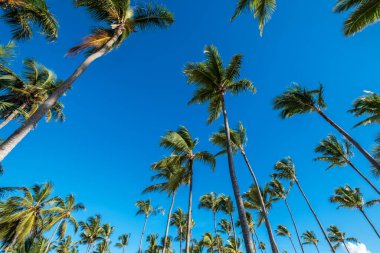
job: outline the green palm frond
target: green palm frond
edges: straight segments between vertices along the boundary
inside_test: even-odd
[[[364,91],[368,94],[367,95],[360,97],[354,101],[353,106],[353,107],[349,112],[354,114],[357,117],[365,115],[369,117],[360,122],[355,125],[354,127],[361,126],[363,126],[376,123],[380,124],[380,95],[377,94],[373,92],[368,91]]]

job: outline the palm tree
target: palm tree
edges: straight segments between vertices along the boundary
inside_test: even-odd
[[[125,248],[128,246],[130,237],[130,234],[123,234],[118,237],[119,242],[115,244],[115,246],[122,249],[122,253],[126,252],[125,251]]]
[[[149,244],[149,246],[145,253],[159,253],[160,248],[157,242],[157,240],[159,236],[158,234],[149,234],[146,240]]]
[[[218,224],[220,228],[220,230],[217,230],[222,233],[227,234],[228,237],[231,237],[233,233],[232,225],[231,221],[230,223],[227,219],[221,219]]]
[[[12,42],[10,42],[6,45],[0,45],[0,65],[6,65],[9,63],[9,59],[14,58],[15,56],[15,51],[14,53],[15,44]]]
[[[0,203],[0,226],[2,228],[0,232],[0,238],[2,238],[2,242],[5,249],[3,253],[7,253],[15,244],[21,244],[32,235],[35,237],[41,235],[46,224],[46,219],[52,212],[53,205],[56,201],[56,199],[51,197],[53,187],[51,183],[47,182],[46,184],[40,185],[35,185],[30,188],[22,188],[23,193],[22,196],[13,196],[7,199],[4,203]]]
[[[179,244],[180,248],[179,252],[182,253],[182,242],[185,237],[184,236],[185,229],[187,225],[187,214],[183,213],[182,209],[180,208],[178,208],[171,216],[171,218],[170,225],[173,226],[177,227],[177,232]]]
[[[257,240],[257,244],[260,241],[256,232],[255,229],[256,224],[255,223],[253,220],[252,214],[250,212],[246,212],[247,222],[248,220],[248,225],[251,237],[251,239],[253,243],[254,248],[254,252],[258,252],[256,250],[256,242]],[[240,226],[240,221],[237,221],[236,224],[239,228]],[[256,239],[255,241],[254,236]],[[262,249],[261,252],[263,253]]]
[[[259,244],[259,249],[262,251],[266,252],[266,246],[264,242],[260,241]]]
[[[171,199],[171,202],[168,214],[165,232],[163,247],[163,253],[167,252],[166,251],[166,243],[168,236],[171,216],[177,191],[182,184],[188,183],[188,178],[186,178],[186,169],[175,163],[174,166],[170,166],[159,169],[157,174],[152,177],[152,180],[159,179],[163,179],[164,181],[160,183],[155,184],[145,189],[143,192],[144,193],[156,191],[162,192],[166,192]]]
[[[355,171],[357,173],[380,195],[380,192],[367,177],[363,175],[359,169],[354,165],[350,159],[354,155],[350,148],[352,147],[351,143],[344,139],[343,143],[340,143],[334,135],[328,135],[327,138],[323,139],[320,143],[315,149],[315,152],[322,154],[314,160],[320,161],[324,161],[330,163],[330,164],[327,170],[335,166],[343,167],[347,165],[351,166]]]
[[[254,17],[258,19],[259,26],[260,36],[262,36],[264,28],[264,26],[270,19],[276,8],[276,0],[264,1],[266,0],[238,0],[238,2],[234,13],[231,19],[231,22],[245,10],[248,10],[253,13]]]
[[[285,190],[285,188],[281,182],[282,181],[280,181],[276,179],[272,179],[272,180],[269,184],[269,190],[272,196],[274,196],[279,199],[283,199],[284,201],[292,221],[294,228],[295,229],[298,241],[301,248],[301,251],[304,253],[304,249],[301,240],[296,223],[292,212],[290,208],[289,204],[287,200],[287,197],[290,191],[291,187],[291,185],[290,184],[289,189]]]
[[[302,234],[303,244],[308,245],[314,245],[318,253],[320,252],[318,246],[319,241],[316,237],[315,233],[312,231],[307,231]]]
[[[355,209],[359,210],[373,229],[377,236],[380,238],[380,234],[379,233],[372,222],[370,220],[366,214],[364,210],[365,207],[371,207],[376,204],[380,204],[380,199],[370,200],[372,201],[365,202],[363,198],[359,188],[354,188],[353,190],[350,186],[346,185],[347,186],[337,188],[334,195],[330,197],[330,202],[339,204],[338,205],[337,209],[342,208],[346,208]]]
[[[186,238],[186,253],[189,253],[190,242],[191,238],[191,234],[192,206],[193,185],[194,161],[200,161],[211,166],[212,170],[215,170],[215,157],[210,153],[206,151],[195,152],[195,148],[198,143],[198,139],[193,139],[190,133],[186,127],[180,126],[177,131],[168,131],[166,135],[162,137],[159,145],[168,149],[172,152],[171,156],[163,159],[157,163],[153,167],[156,169],[171,166],[177,164],[184,165],[187,169],[187,175],[189,186],[188,209],[187,227]]]
[[[377,161],[380,161],[380,135],[378,135],[375,141],[376,141],[376,145],[373,149],[373,153],[375,154],[375,159],[376,157]],[[377,167],[372,167],[372,173],[377,177],[379,177],[380,175],[380,169],[376,168]]]
[[[369,117],[360,122],[355,125],[355,127],[360,126],[364,126],[370,124],[376,123],[380,124],[380,95],[370,91],[365,91],[366,95],[361,97],[360,97],[354,101],[353,106],[353,108],[348,111],[354,114],[354,115],[358,117],[364,115],[368,115]]]
[[[72,241],[72,239],[70,235],[68,235],[68,236],[64,238],[59,240],[57,244],[52,247],[58,253],[76,253],[77,251],[77,247],[76,243]]]
[[[55,206],[51,210],[53,213],[51,220],[46,228],[48,230],[56,225],[56,227],[53,233],[48,242],[44,253],[48,253],[51,243],[58,232],[60,239],[63,239],[66,233],[67,227],[70,223],[74,228],[74,232],[77,232],[78,228],[78,222],[72,214],[78,211],[86,209],[82,203],[75,203],[75,199],[74,195],[70,194],[64,200],[57,198]]]
[[[345,233],[339,230],[337,226],[331,225],[327,230],[329,234],[330,241],[336,243],[336,247],[339,247],[340,244],[343,244],[348,253],[350,253],[350,252],[346,244],[346,241],[355,242],[355,243],[359,241],[355,238],[351,237],[347,238],[345,237]]]
[[[235,240],[235,238],[233,237],[229,237],[228,241],[227,239],[227,243],[224,247],[224,252],[231,253],[243,253],[240,249],[240,243],[241,245],[240,239]]]
[[[6,23],[10,25],[12,29],[12,35],[13,39],[18,40],[30,39],[32,37],[33,33],[32,27],[36,26],[40,28],[42,34],[50,41],[55,40],[58,36],[58,23],[49,9],[44,0],[0,0],[0,8],[5,12],[2,16]]]
[[[233,234],[234,238],[234,241],[237,242],[237,238],[236,234],[234,218],[233,217],[234,209],[234,205],[232,200],[230,196],[228,196],[222,195],[221,198],[220,206],[220,210],[229,216]]]
[[[255,88],[251,82],[246,79],[238,80],[242,59],[242,55],[239,54],[234,56],[227,67],[223,66],[222,60],[215,46],[206,46],[205,50],[206,60],[202,62],[188,64],[185,68],[184,72],[187,77],[188,83],[198,86],[188,104],[199,103],[201,104],[209,102],[208,110],[209,114],[208,123],[210,124],[214,121],[223,113],[225,132],[227,137],[226,140],[227,153],[230,177],[240,220],[241,222],[246,252],[251,253],[253,252],[251,239],[250,238],[246,215],[236,175],[233,159],[233,153],[231,144],[230,131],[226,107],[225,98],[227,92],[235,95],[243,91],[249,91],[254,92]],[[272,244],[274,253],[278,253],[277,246]]]
[[[109,251],[109,246],[111,243],[110,238],[115,228],[116,227],[109,225],[111,224],[104,224],[103,227],[102,235],[103,237],[104,250],[101,252],[105,251]]]
[[[345,21],[343,30],[345,35],[348,36],[353,35],[358,32],[362,30],[369,25],[376,23],[379,19],[379,14],[380,8],[376,0],[365,1],[355,0],[338,0],[333,10],[338,13],[347,11],[351,9],[355,9]]]
[[[110,253],[109,247],[108,243],[104,240],[100,241],[96,246],[96,251],[93,252],[95,253]]]
[[[93,246],[96,242],[104,240],[103,236],[104,228],[101,221],[101,216],[99,215],[94,215],[96,216],[89,217],[86,222],[82,221],[78,223],[82,231],[80,235],[81,241],[80,239],[80,244],[87,244],[87,246],[86,253],[93,252]]]
[[[295,252],[296,253],[297,253],[297,251],[292,239],[291,234],[287,228],[283,225],[278,225],[277,229],[275,231],[277,235],[277,236],[288,237],[290,241]]]
[[[103,56],[109,52],[114,48],[122,44],[123,41],[135,32],[144,30],[150,27],[169,27],[174,21],[173,15],[165,8],[157,5],[148,4],[150,5],[132,7],[129,0],[107,0],[103,1],[93,0],[78,0],[74,3],[79,7],[84,7],[100,22],[106,23],[109,28],[99,27],[95,28],[92,34],[86,37],[84,42],[70,50],[68,54],[74,54],[87,50],[89,54],[86,58],[68,79],[61,83],[57,89],[49,96],[32,116],[28,119],[5,141],[0,146],[0,163],[8,154],[34,127],[49,110],[57,103],[58,99],[70,89],[74,83],[95,60]]]
[[[144,215],[145,219],[143,228],[140,240],[139,249],[138,253],[142,253],[142,244],[146,227],[147,223],[149,217],[153,215],[153,216],[159,214],[159,213],[164,214],[164,210],[160,207],[153,207],[150,200],[142,201],[144,200],[139,200],[135,203],[138,208],[136,215]]]
[[[291,158],[287,157],[277,162],[274,168],[277,173],[274,174],[274,178],[277,178],[289,180],[291,184],[295,182],[297,186],[308,206],[319,226],[325,238],[329,245],[332,252],[336,252],[328,237],[317,215],[312,207],[301,186],[296,175],[296,172],[294,164]]]
[[[332,126],[350,142],[358,149],[373,166],[380,169],[380,164],[352,137],[343,129],[324,113],[323,109],[325,109],[326,105],[323,96],[323,88],[321,84],[319,89],[312,90],[308,90],[304,88],[297,84],[296,84],[286,90],[282,95],[278,96],[274,99],[274,109],[282,110],[280,114],[282,118],[289,118],[297,114],[303,114],[307,113],[316,112]]]
[[[166,245],[166,251],[169,253],[174,253],[173,249],[172,248],[173,244],[172,237],[170,236],[166,238],[166,241],[164,236],[163,238],[162,236],[161,240],[161,244],[163,245],[160,245],[160,249],[164,250],[164,245]]]
[[[238,151],[240,152],[244,159],[251,175],[254,181],[254,186],[256,186],[256,191],[260,192],[259,183],[255,174],[251,166],[247,156],[245,152],[245,148],[247,145],[247,137],[246,130],[240,121],[237,129],[230,129],[231,144],[232,152],[236,153]],[[262,192],[257,196],[259,196],[258,200],[262,210],[263,210],[262,214],[264,218],[265,224],[270,241],[272,246],[272,251],[274,247],[277,248],[275,240],[268,216],[266,215],[267,211],[264,201],[262,198]],[[227,148],[226,144],[227,140],[226,132],[221,128],[220,131],[214,134],[210,139],[212,143],[222,148],[222,150],[219,154],[226,152]]]
[[[212,253],[216,250],[214,249],[219,249],[219,245],[221,244],[221,238],[217,236],[214,237],[211,232],[206,232],[202,237],[201,243],[203,247],[209,248],[207,249],[207,253]]]

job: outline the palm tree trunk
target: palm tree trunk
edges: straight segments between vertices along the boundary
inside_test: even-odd
[[[253,245],[254,252],[257,252],[255,239],[254,238],[254,232],[251,232],[251,237]]]
[[[297,179],[293,180],[296,182],[298,188],[303,196],[303,197],[307,203],[308,206],[313,215],[317,222],[324,236],[330,247],[332,251],[333,252],[335,253],[335,250],[330,241],[319,219],[311,205],[308,199],[302,189]]]
[[[296,225],[296,223],[291,210],[286,198],[284,198],[285,203],[291,218],[293,225],[295,229],[298,241],[301,248],[301,251],[304,253],[303,245],[302,244],[299,234],[298,229]]]
[[[380,170],[380,165],[369,152],[368,152],[354,139],[343,129],[338,125],[331,119],[322,111],[320,109],[316,108],[317,112],[332,126],[340,133],[358,149],[373,166],[379,170]]]
[[[320,253],[318,246],[315,244],[316,249],[318,253]]]
[[[180,242],[179,240],[180,251],[178,252],[182,253],[182,242],[183,238],[182,237],[183,231],[184,230],[180,229]]]
[[[142,244],[145,231],[148,218],[147,216],[145,219],[143,228],[141,236],[139,245],[139,249],[138,253],[142,253]]]
[[[19,111],[24,109],[26,107],[26,103],[24,103],[24,105],[23,103],[19,109],[13,111],[0,125],[0,129],[2,129],[4,127],[13,120],[14,120],[19,113]]]
[[[169,230],[171,217],[174,204],[175,196],[176,192],[173,192],[172,194],[172,198],[170,207],[168,215],[166,227],[164,240],[163,245],[164,243],[163,248],[163,253],[167,252],[166,251],[166,247],[167,241]]]
[[[57,224],[55,229],[52,235],[49,240],[45,250],[44,253],[47,253],[49,250],[51,244],[53,240],[56,235],[59,228],[63,221],[63,219],[61,219],[58,224]]]
[[[189,185],[189,191],[188,208],[187,223],[186,242],[185,249],[185,253],[189,253],[190,251],[191,232],[192,207],[192,203],[193,185],[193,160],[190,160],[189,163],[190,180]]]
[[[291,237],[289,237],[291,243],[295,253],[297,253],[297,251],[295,246]]]
[[[379,195],[380,193],[380,192],[371,182],[366,176],[362,174],[360,170],[354,166],[354,165],[349,159],[345,159],[350,166],[367,182]]]
[[[99,50],[87,57],[82,63],[67,80],[66,80],[59,86],[57,88],[40,106],[36,112],[29,118],[9,137],[0,145],[0,163],[4,159],[23,138],[31,131],[50,109],[54,106],[61,96],[71,88],[73,83],[81,76],[90,65],[92,63],[97,59],[103,56],[111,50],[113,46],[124,31],[124,27],[121,25],[116,29],[112,38]]]
[[[347,253],[351,253],[350,252],[345,242],[344,241],[342,242],[347,252]]]
[[[234,194],[238,212],[240,222],[242,230],[243,237],[245,245],[246,253],[253,253],[253,247],[251,239],[247,220],[246,213],[243,202],[238,183],[234,166],[232,151],[230,134],[230,130],[229,126],[227,113],[224,99],[224,95],[222,98],[222,108],[223,112],[224,120],[225,131],[227,139],[227,152],[229,169],[230,177]],[[278,249],[274,249],[272,253],[278,253]]]
[[[87,249],[86,248],[86,253],[89,253],[92,245],[92,243],[89,243]]]
[[[235,242],[237,242],[237,238],[236,234],[235,225],[232,213],[229,214],[232,227],[234,238]],[[238,251],[237,246],[236,248],[235,246],[236,252]],[[234,245],[236,246],[236,244]],[[252,242],[253,244],[253,241]],[[254,244],[253,245],[254,247]]]
[[[267,211],[263,200],[262,195],[258,181],[249,162],[249,161],[243,149],[241,147],[240,149],[241,153],[243,156],[251,175],[254,181],[256,189],[258,192],[260,204],[264,218],[266,228],[270,242],[271,246],[273,252],[279,252],[278,249],[271,227],[267,213]]]
[[[213,212],[214,229],[215,234],[215,238],[217,238],[218,233],[217,232],[216,217],[216,212]],[[218,248],[218,253],[222,252],[220,250],[221,246],[220,248],[220,244],[219,241],[217,246]]]
[[[258,236],[256,232],[254,230],[253,234],[255,235],[257,241],[258,247],[262,253],[264,253],[263,250],[264,249],[261,249],[260,245],[260,241]]]
[[[380,234],[379,233],[372,222],[370,220],[366,214],[363,209],[359,209],[359,210],[363,215],[367,221],[373,229],[377,236],[380,238]]]

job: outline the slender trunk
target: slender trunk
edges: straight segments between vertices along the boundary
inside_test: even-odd
[[[318,113],[332,126],[340,133],[358,149],[373,166],[379,170],[380,170],[380,165],[369,152],[368,152],[354,139],[342,128],[338,125],[331,119],[322,111],[320,109],[316,108]]]
[[[297,238],[298,241],[301,248],[301,251],[304,253],[303,245],[302,244],[296,223],[291,210],[286,198],[284,198],[285,203],[289,213],[294,227],[296,232]]]
[[[237,242],[237,238],[236,234],[235,225],[232,213],[229,214],[232,227],[234,239],[236,243]],[[235,245],[235,249],[237,253],[238,250],[236,246],[236,244]],[[252,242],[253,244],[253,241]]]
[[[37,124],[44,116],[56,103],[62,95],[70,89],[72,85],[85,71],[89,66],[92,63],[97,59],[103,56],[112,49],[113,46],[124,31],[124,28],[121,24],[116,30],[112,38],[99,50],[87,57],[82,63],[74,72],[72,75],[53,91],[49,97],[42,103],[34,114],[29,118],[9,137],[0,145],[0,163],[13,149]]]
[[[319,249],[316,243],[315,246],[318,253],[320,253]]]
[[[258,247],[262,253],[264,253],[262,248],[260,246],[260,241],[258,236],[256,232],[255,231],[253,232],[255,236],[257,241]]]
[[[47,253],[49,250],[51,244],[53,240],[56,235],[59,228],[63,221],[63,219],[61,219],[58,224],[57,224],[55,229],[52,235],[49,240],[45,250],[44,253]]]
[[[182,237],[183,231],[181,227],[180,232],[180,239],[179,243],[180,249],[180,253],[182,253],[182,242],[183,238]]]
[[[345,159],[348,164],[365,180],[379,195],[380,193],[380,192],[365,175],[363,175],[359,169],[355,166],[354,165],[349,159]]]
[[[0,129],[1,129],[7,125],[9,123],[16,118],[19,113],[19,111],[20,110],[22,110],[26,107],[26,103],[24,103],[18,110],[14,110],[0,125]]]
[[[317,216],[308,199],[302,189],[297,179],[295,179],[295,183],[296,183],[298,188],[303,196],[303,197],[307,203],[308,206],[313,215],[317,222],[322,232],[332,251],[333,252],[335,253],[335,250],[328,237],[324,229],[324,228],[321,223]]]
[[[87,249],[86,248],[86,253],[89,253],[92,245],[92,243],[89,243]]]
[[[145,231],[148,218],[149,217],[145,217],[144,225],[143,228],[141,236],[139,245],[139,249],[138,253],[142,253],[142,244]]]
[[[344,241],[342,242],[347,252],[347,253],[351,253],[350,252],[345,242]]]
[[[363,215],[367,221],[373,229],[377,236],[380,238],[380,234],[379,233],[372,222],[370,220],[366,214],[363,209],[359,209],[359,210]]]
[[[266,228],[270,242],[272,250],[272,251],[276,253],[279,252],[278,249],[269,220],[269,217],[268,217],[266,208],[263,200],[262,195],[258,181],[249,162],[249,161],[243,149],[241,147],[240,149],[241,153],[243,156],[251,175],[254,181],[256,189],[258,192],[260,204],[264,218]]]
[[[190,252],[191,231],[192,204],[193,185],[193,160],[190,160],[189,163],[190,176],[189,189],[188,209],[187,222],[186,243],[185,248],[185,252],[188,253]]]
[[[291,237],[289,237],[291,243],[295,253],[297,253],[297,251],[295,246]]]
[[[254,232],[251,232],[251,237],[253,245],[254,251],[255,252],[257,252],[256,246],[256,242],[254,238]]]
[[[170,207],[168,215],[166,227],[164,241],[163,249],[163,253],[167,252],[166,251],[166,247],[169,230],[171,217],[171,216],[174,204],[175,196],[176,192],[173,192],[172,194],[172,198]]]
[[[216,239],[218,234],[217,231],[216,216],[216,212],[213,212],[214,229],[215,235],[215,237]],[[220,244],[218,241],[217,245],[218,243],[217,247],[218,249],[218,253],[220,253]]]
[[[122,253],[125,253],[125,247],[122,248]]]
[[[227,147],[227,152],[230,177],[234,194],[240,221],[246,252],[247,253],[253,253],[253,246],[251,241],[249,229],[247,220],[246,213],[243,202],[238,183],[234,166],[232,151],[230,134],[230,130],[229,126],[227,113],[224,99],[224,95],[222,98],[222,108],[223,112],[224,120],[225,131],[227,139],[226,143]],[[278,249],[272,252],[274,253],[278,253]]]

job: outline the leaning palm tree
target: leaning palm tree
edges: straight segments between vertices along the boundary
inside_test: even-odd
[[[231,19],[231,22],[245,10],[248,10],[253,13],[254,18],[258,19],[259,26],[260,36],[262,36],[265,24],[270,20],[272,15],[276,8],[276,0],[268,0],[270,1],[262,0],[238,0],[238,2],[234,13]]]
[[[94,244],[99,241],[103,241],[104,240],[103,235],[102,237],[104,228],[102,224],[101,217],[100,215],[94,215],[96,216],[89,217],[86,222],[82,221],[78,223],[82,231],[80,235],[81,240],[78,242],[81,244],[87,244],[87,246],[86,253],[92,252]]]
[[[370,91],[366,91],[364,92],[368,94],[360,97],[354,101],[353,106],[353,108],[348,111],[354,114],[354,115],[358,117],[364,115],[368,115],[368,117],[362,121],[356,124],[355,127],[360,126],[364,126],[370,124],[376,123],[380,124],[380,95]]]
[[[42,34],[50,41],[55,40],[58,36],[58,23],[49,9],[45,1],[46,0],[0,0],[0,7],[4,12],[2,16],[6,23],[10,25],[12,29],[12,35],[13,39],[18,40],[22,40],[29,39],[33,36],[33,31],[32,27],[36,26],[40,28]]]
[[[275,231],[277,235],[278,236],[285,237],[289,238],[289,239],[291,243],[295,253],[297,253],[297,251],[292,239],[291,234],[287,228],[283,225],[278,225],[277,229]]]
[[[206,56],[206,60],[202,62],[188,64],[185,68],[184,72],[187,77],[188,83],[198,86],[188,104],[200,103],[198,104],[209,103],[208,110],[209,114],[208,123],[210,124],[214,121],[223,113],[225,132],[227,137],[226,140],[227,153],[230,177],[239,216],[241,222],[246,252],[251,253],[253,252],[244,206],[239,187],[233,160],[233,153],[231,141],[229,124],[226,107],[225,96],[228,93],[236,95],[243,91],[255,92],[255,88],[250,80],[244,79],[239,79],[239,74],[241,67],[242,59],[242,55],[238,54],[233,57],[228,66],[224,66],[218,51],[215,46],[206,46],[204,52]],[[277,246],[273,243],[273,249],[274,253],[278,253]]]
[[[306,245],[314,245],[318,253],[320,252],[318,246],[319,241],[316,236],[314,232],[312,231],[307,231],[302,234],[303,244]]]
[[[163,247],[163,253],[167,252],[166,251],[166,243],[168,236],[169,232],[170,220],[171,216],[177,191],[180,186],[188,182],[188,178],[186,176],[186,168],[181,167],[179,164],[173,164],[172,166],[164,167],[159,169],[157,174],[152,177],[152,180],[161,179],[165,181],[153,185],[145,189],[143,192],[144,193],[156,191],[162,192],[166,192],[171,199],[171,203],[169,209],[166,226]]]
[[[2,161],[11,151],[34,127],[49,110],[57,103],[58,99],[70,89],[74,83],[95,60],[103,56],[123,43],[122,42],[135,32],[144,30],[150,27],[169,27],[174,21],[173,16],[166,8],[156,5],[149,4],[144,6],[131,7],[130,0],[106,0],[102,1],[94,0],[75,0],[76,6],[85,8],[100,22],[107,24],[107,27],[99,27],[95,28],[92,34],[86,37],[84,42],[70,50],[68,54],[76,54],[83,51],[87,51],[89,55],[86,58],[70,77],[63,82],[44,102],[33,115],[6,140],[0,146],[0,161]]]
[[[178,251],[182,253],[182,243],[184,238],[185,231],[184,231],[187,225],[187,214],[183,213],[182,209],[180,208],[178,208],[171,216],[170,225],[173,226],[177,227],[177,239],[179,242],[179,244],[180,250]]]
[[[118,239],[119,242],[115,244],[115,246],[122,249],[122,253],[126,252],[125,251],[125,248],[128,246],[130,237],[130,234],[123,234],[119,236]]]
[[[311,205],[306,195],[301,187],[301,186],[296,175],[295,165],[290,157],[287,157],[277,162],[274,168],[276,172],[273,176],[276,178],[284,179],[289,180],[291,184],[295,183],[297,186],[308,206],[319,226],[325,238],[329,245],[332,252],[336,252],[328,237],[317,215]]]
[[[47,231],[54,226],[56,226],[48,242],[44,253],[48,253],[51,244],[53,240],[57,233],[58,233],[60,240],[65,236],[68,224],[72,225],[74,229],[74,232],[77,232],[79,226],[77,221],[73,215],[74,212],[80,211],[86,209],[82,203],[76,203],[74,195],[70,194],[65,199],[57,198],[55,206],[50,210],[53,212],[53,216],[51,217],[51,221],[46,228]]]
[[[373,158],[369,152],[368,152],[352,137],[342,128],[338,125],[330,118],[325,114],[323,110],[326,106],[323,96],[323,88],[321,84],[319,88],[320,89],[308,90],[296,84],[286,90],[282,95],[278,96],[274,99],[274,109],[282,110],[280,114],[282,118],[289,118],[295,115],[316,112],[341,134],[358,149],[373,166],[380,169],[380,164]]]
[[[320,143],[315,149],[315,152],[322,154],[314,160],[327,162],[330,164],[327,170],[331,168],[336,166],[343,167],[348,165],[355,170],[355,172],[359,174],[379,195],[380,192],[372,182],[354,165],[350,159],[353,155],[353,152],[351,150],[352,144],[345,139],[341,144],[334,135],[328,135],[327,138],[323,139]]]
[[[260,192],[259,184],[256,176],[252,168],[245,151],[245,148],[247,144],[247,137],[246,130],[240,121],[238,127],[230,130],[231,148],[234,153],[238,151],[240,152],[244,159],[250,173],[254,181],[254,186],[256,187],[256,191]],[[263,210],[262,214],[264,218],[266,229],[272,246],[276,244],[272,229],[270,223],[269,218],[266,214],[267,212],[265,204],[262,198],[262,192],[258,196],[258,202],[261,207],[260,209]],[[226,142],[227,144],[227,139],[226,132],[221,128],[218,132],[213,135],[210,139],[212,143],[222,148],[222,151],[219,152],[219,154],[225,153],[227,149]],[[274,246],[271,248],[275,248],[278,246]]]
[[[234,237],[234,241],[237,242],[237,239],[235,227],[235,222],[233,216],[233,214],[235,210],[233,202],[230,196],[228,196],[222,195],[220,205],[221,205],[220,210],[229,216],[230,220],[230,223],[232,228],[232,232]]]
[[[198,143],[198,139],[194,139],[186,127],[180,126],[177,131],[168,131],[166,135],[162,137],[160,142],[160,146],[164,147],[172,151],[171,157],[167,157],[156,163],[152,168],[157,169],[175,165],[180,164],[186,167],[187,171],[186,176],[188,179],[189,188],[188,207],[188,211],[186,239],[186,253],[189,253],[190,242],[191,238],[191,233],[192,225],[191,227],[192,213],[193,180],[194,168],[194,162],[199,161],[211,166],[212,170],[215,170],[215,157],[210,153],[206,151],[196,152],[195,149]]]
[[[297,237],[302,252],[304,253],[304,249],[301,240],[295,220],[292,212],[288,202],[287,197],[290,191],[292,185],[289,186],[289,189],[286,190],[282,183],[278,180],[276,179],[272,179],[272,180],[269,184],[269,190],[271,194],[272,195],[279,199],[283,199],[284,201],[292,221]]]
[[[365,202],[363,198],[359,188],[354,188],[353,190],[350,186],[346,185],[347,186],[337,188],[334,195],[330,197],[330,202],[339,204],[338,205],[338,209],[342,208],[346,208],[355,209],[359,210],[373,229],[377,236],[380,238],[380,235],[376,228],[369,218],[364,210],[365,207],[371,207],[376,204],[380,204],[380,199],[370,200],[372,201]]]
[[[356,0],[338,0],[334,8],[334,11],[339,13],[341,12],[345,12],[351,9],[355,9],[345,21],[343,30],[346,36],[354,35],[356,33],[362,30],[369,25],[376,23],[380,18],[379,14],[380,10],[380,7],[377,0],[370,0],[366,1]]]
[[[153,207],[150,200],[142,201],[144,200],[139,200],[135,203],[138,208],[136,215],[144,215],[145,219],[143,228],[140,240],[138,253],[141,253],[142,251],[142,244],[147,223],[149,217],[152,216],[159,214],[159,213],[164,214],[164,210],[160,207]]]
[[[338,247],[342,244],[347,251],[347,253],[351,253],[350,252],[346,244],[347,241],[356,243],[359,241],[355,238],[351,237],[346,238],[345,233],[339,230],[337,226],[331,225],[327,230],[329,234],[330,241],[336,243],[336,247]]]

